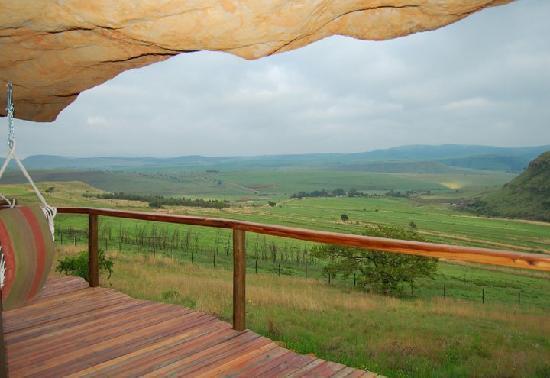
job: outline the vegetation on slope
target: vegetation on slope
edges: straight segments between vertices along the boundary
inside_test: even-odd
[[[531,162],[525,171],[498,191],[487,194],[465,205],[465,208],[484,215],[550,221],[550,151],[547,151]]]

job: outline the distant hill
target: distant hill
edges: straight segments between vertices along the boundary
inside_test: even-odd
[[[522,173],[498,191],[487,194],[469,203],[465,204],[465,208],[473,211],[479,214],[508,217],[550,221],[550,151],[547,151],[529,163],[528,168]]]
[[[220,157],[186,156],[167,158],[143,157],[89,157],[83,158],[43,155],[29,156],[24,162],[27,168],[35,170],[52,169],[97,170],[117,170],[159,168],[173,167],[199,169],[224,169],[229,170],[296,167],[321,168],[334,168],[374,172],[441,173],[462,169],[493,170],[519,172],[527,166],[528,162],[544,151],[550,150],[550,145],[534,147],[501,147],[462,145],[413,145],[359,153],[326,153],[239,157]]]
[[[458,158],[444,159],[440,160],[441,163],[452,167],[482,170],[520,172],[527,167],[529,163],[538,153],[536,150],[537,154],[530,153],[516,156],[511,154],[509,155],[480,155]]]
[[[446,145],[412,145],[372,151],[361,154],[370,160],[389,160],[426,161],[456,159],[487,156],[497,156],[506,157],[510,156],[519,157],[530,157],[529,161],[541,153],[550,149],[550,145],[533,147],[497,147],[489,146],[444,144]]]

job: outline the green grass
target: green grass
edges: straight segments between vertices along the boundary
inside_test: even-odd
[[[368,294],[354,289],[351,280],[337,279],[329,286],[321,273],[322,261],[309,266],[307,279],[303,265],[282,261],[282,274],[278,277],[278,262],[261,261],[258,274],[254,273],[255,243],[261,244],[264,239],[248,234],[248,324],[251,329],[272,338],[301,353],[308,353],[391,376],[435,377],[504,376],[548,376],[550,369],[547,360],[550,349],[550,334],[548,312],[550,305],[550,280],[548,274],[441,262],[435,279],[418,281],[413,296],[406,292],[403,298],[389,298]],[[367,223],[407,226],[412,219],[424,237],[431,241],[550,253],[550,224],[469,216],[440,203],[455,193],[446,189],[414,200],[402,198],[312,198],[300,200],[287,200],[284,191],[295,191],[299,184],[289,183],[282,186],[258,188],[259,183],[269,184],[271,175],[252,173],[245,177],[241,174],[238,182],[251,190],[263,190],[250,202],[237,202],[229,209],[170,208],[173,213],[222,217],[340,232],[360,232]],[[102,282],[135,297],[176,303],[216,314],[224,319],[231,319],[231,257],[225,250],[229,232],[193,227],[193,232],[200,244],[191,265],[189,251],[123,247],[119,254],[115,234],[120,227],[135,231],[137,226],[145,225],[169,232],[186,231],[191,227],[101,217],[102,245],[115,260],[114,274],[110,282]],[[40,183],[41,189],[56,188],[46,196],[53,205],[112,207],[151,211],[145,203],[135,202],[85,199],[83,193],[98,190],[83,183]],[[57,229],[87,229],[87,218],[74,215],[60,215],[57,219]],[[3,192],[24,202],[35,202],[33,193],[25,186],[2,186]],[[413,181],[422,185],[442,185],[452,178],[439,175],[414,175]],[[318,189],[318,184],[327,182],[327,175],[309,172],[300,190]],[[280,251],[300,250],[308,244],[285,239],[266,238],[268,243],[276,240]],[[84,244],[73,246],[64,243],[62,253],[72,253],[86,248]],[[478,190],[485,185],[481,179],[459,190]],[[110,244],[104,245],[104,235],[110,230],[115,235]],[[402,176],[383,175],[379,180],[404,180]],[[337,187],[347,187],[337,175],[331,183]],[[277,207],[268,207],[266,198],[277,200]],[[213,255],[218,244],[217,265],[213,268]],[[350,222],[341,222],[340,216],[343,212],[349,216]],[[226,183],[238,179],[227,172]],[[486,303],[481,303],[481,289],[485,289]],[[272,180],[284,179],[284,172],[279,172]],[[359,175],[356,181],[345,181],[355,184],[367,177]],[[442,298],[444,284],[447,297]]]
[[[174,168],[165,168],[152,171],[143,169],[134,171],[96,171],[46,170],[31,172],[37,182],[61,182],[80,181],[105,191],[147,194],[198,196],[208,197],[213,196],[222,199],[251,199],[268,197],[287,198],[292,194],[301,191],[310,191],[323,189],[332,190],[338,188],[348,190],[354,188],[361,191],[407,191],[407,190],[445,192],[457,190],[471,190],[499,186],[512,179],[513,175],[501,172],[479,171],[462,171],[437,174],[383,173],[329,169],[291,168],[244,170],[229,170],[210,173],[205,170]],[[23,183],[25,179],[15,172],[8,172],[3,179],[4,183]]]
[[[469,377],[473,376],[516,377],[546,377],[550,367],[546,357],[550,350],[550,332],[547,308],[514,303],[468,301],[438,297],[402,300],[369,294],[339,286],[330,286],[316,279],[251,273],[249,269],[247,281],[247,326],[254,331],[271,338],[300,353],[312,353],[320,357],[393,377]],[[231,319],[231,271],[157,256],[110,252],[115,262],[115,272],[108,282],[103,276],[101,284],[124,292],[134,297],[183,305],[201,311],[206,311],[228,321]],[[543,283],[539,290],[542,295],[548,291],[549,281],[538,278]],[[63,254],[71,253],[77,249],[69,247],[62,249]],[[495,275],[489,272],[485,278],[491,280]]]

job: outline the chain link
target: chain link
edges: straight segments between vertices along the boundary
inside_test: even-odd
[[[13,119],[14,114],[13,93],[13,86],[11,82],[8,83],[7,100],[7,105],[6,109],[8,121],[8,146],[10,150],[13,150],[15,146],[15,129]]]
[[[8,153],[0,169],[0,179],[2,178],[11,160],[14,160],[17,165],[25,177],[32,187],[43,207],[42,207],[44,214],[47,219],[52,237],[54,239],[54,227],[53,220],[57,213],[57,209],[49,206],[45,199],[21,161],[17,156],[15,150],[15,132],[13,118],[14,111],[13,96],[13,87],[11,82],[8,83],[7,102],[6,110],[8,119],[8,144],[9,148]],[[11,202],[2,194],[0,192],[0,199],[4,199],[11,207],[15,207],[15,200]]]

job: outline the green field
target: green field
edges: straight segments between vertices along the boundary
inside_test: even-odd
[[[180,195],[252,200],[270,197],[287,198],[292,194],[301,191],[342,188],[348,190],[353,188],[360,191],[428,191],[450,193],[457,191],[477,191],[501,185],[511,180],[515,175],[503,172],[481,171],[451,171],[439,174],[385,173],[358,171],[299,168],[211,171],[200,169],[165,168],[153,170],[144,169],[132,171],[98,171],[44,170],[31,172],[36,181],[49,182],[61,182],[80,181],[102,190],[113,192],[120,192],[167,195]],[[9,172],[3,179],[3,183],[24,183],[24,178],[14,172]]]
[[[329,284],[323,272],[324,261],[309,257],[312,244],[285,239],[259,236],[249,233],[247,238],[248,302],[247,318],[251,329],[281,342],[293,349],[391,376],[541,376],[548,376],[549,339],[550,277],[547,273],[442,262],[434,279],[421,279],[397,298],[377,296],[357,289],[350,278],[335,277]],[[360,233],[366,225],[381,224],[409,227],[411,220],[421,235],[430,241],[550,254],[550,223],[478,217],[458,211],[449,206],[449,200],[500,185],[511,178],[505,173],[433,174],[394,174],[290,169],[268,171],[180,172],[188,181],[167,173],[104,173],[120,177],[97,188],[81,182],[43,182],[39,185],[52,205],[59,206],[114,207],[153,212],[146,203],[122,200],[89,199],[84,194],[115,186],[146,192],[157,183],[155,193],[231,199],[232,207],[224,209],[173,207],[155,211],[229,218],[349,233]],[[230,319],[231,249],[229,231],[107,218],[100,219],[100,244],[115,261],[114,274],[110,281],[103,279],[103,283],[136,297],[176,303],[215,314],[224,319]],[[57,219],[57,240],[61,254],[71,254],[86,249],[87,220],[84,216],[60,215]],[[381,196],[289,199],[290,193],[322,189],[349,188],[378,193],[393,190],[431,192],[409,198]],[[0,187],[8,197],[16,197],[23,203],[35,202],[32,191],[18,184]],[[140,235],[145,242],[131,244]],[[349,221],[341,221],[341,214],[348,215]],[[268,199],[277,203],[272,207],[267,204]],[[142,174],[142,183],[133,180]],[[171,243],[176,234],[179,242]]]

